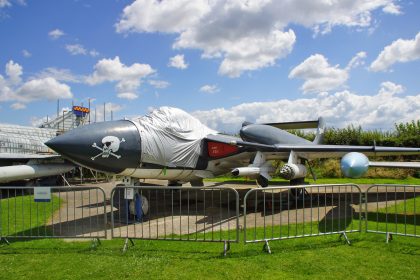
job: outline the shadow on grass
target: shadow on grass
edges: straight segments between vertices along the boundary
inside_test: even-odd
[[[369,221],[377,222],[382,223],[387,223],[398,224],[401,226],[405,225],[405,224],[409,225],[420,226],[420,214],[410,214],[392,213],[370,212],[368,212],[366,217],[365,218]],[[418,232],[420,235],[420,228]]]
[[[104,220],[104,215],[99,215],[91,216],[69,221],[65,221],[61,222],[57,221],[50,225],[46,225],[46,224],[19,231],[14,228],[13,226],[9,228],[9,232],[4,227],[1,235],[8,240],[12,240],[15,242],[37,239],[66,238],[70,238],[93,239],[98,237],[104,237],[106,228]],[[16,225],[19,227],[22,225]]]
[[[320,233],[339,232],[346,231],[349,227],[354,219],[360,219],[360,216],[351,205],[343,205],[340,207],[335,207],[328,211],[324,217],[324,218],[319,221],[318,226],[318,230]]]

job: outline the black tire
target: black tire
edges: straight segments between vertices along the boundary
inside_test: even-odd
[[[128,200],[124,198],[125,194],[125,188],[116,188],[113,198],[113,206],[119,210],[114,214],[114,219],[120,222],[125,223],[132,223],[136,222],[143,221],[145,216],[149,213],[149,201],[146,196],[142,195],[135,189],[134,195],[134,199]],[[140,204],[142,209],[140,211],[138,208],[137,200],[141,200]],[[120,184],[116,187],[121,186]]]
[[[182,187],[182,183],[181,183],[178,181],[168,181],[168,186],[178,187]]]
[[[266,178],[260,175],[261,176],[258,176],[257,180],[256,178],[257,185],[263,188],[267,187],[269,184],[269,180]]]

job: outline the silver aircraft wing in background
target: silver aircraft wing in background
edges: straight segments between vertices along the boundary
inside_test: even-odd
[[[275,156],[275,153],[283,154],[293,151],[301,157],[306,159],[333,158],[341,157],[350,152],[359,152],[369,156],[381,156],[404,155],[415,155],[420,153],[420,148],[385,147],[379,146],[363,146],[341,145],[304,145],[282,144],[268,145],[250,142],[232,140],[234,141],[225,141],[224,143],[231,145],[242,147],[247,147],[253,150],[270,154]],[[207,138],[213,141],[219,141],[223,139],[219,138],[211,137]],[[283,159],[281,155],[278,159]]]

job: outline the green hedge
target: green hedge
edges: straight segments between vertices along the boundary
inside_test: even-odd
[[[379,146],[389,146],[420,147],[420,120],[395,124],[394,129],[390,131],[374,130],[363,130],[361,126],[357,126],[351,125],[346,128],[326,128],[324,139],[324,144],[339,145],[372,145],[375,143]],[[313,140],[316,135],[313,133],[305,133],[301,131],[292,131],[296,134],[309,140]]]
[[[325,132],[324,140],[323,144],[330,145],[344,145],[367,146],[375,145],[382,146],[409,147],[420,147],[420,120],[395,124],[394,129],[390,131],[372,130],[363,130],[361,126],[357,126],[351,125],[346,128],[339,129],[337,128],[327,128]],[[339,164],[339,159],[328,159],[324,160],[316,160],[311,163],[318,177],[330,177],[334,178],[341,177],[341,172]],[[418,170],[373,168],[370,168],[369,172],[364,176],[369,177],[406,178],[407,176],[420,177],[420,173]],[[398,156],[394,157],[390,157],[383,159],[379,157],[374,160],[391,160],[395,161],[418,160],[418,156]],[[316,135],[313,132],[307,133],[299,130],[291,131],[291,132],[312,141]]]

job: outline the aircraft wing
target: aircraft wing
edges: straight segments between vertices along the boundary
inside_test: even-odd
[[[9,160],[16,159],[28,160],[31,159],[43,159],[60,157],[60,155],[56,154],[31,154],[13,153],[0,153],[0,159],[11,159]]]
[[[247,148],[251,151],[259,151],[265,153],[269,153],[271,158],[276,158],[277,154],[279,159],[288,158],[288,153],[294,151],[300,157],[308,159],[329,158],[341,157],[350,152],[357,152],[365,154],[367,156],[376,156],[399,155],[413,155],[420,154],[420,148],[383,147],[379,146],[362,146],[340,145],[293,145],[289,144],[285,145],[281,144],[272,145],[268,145],[238,140],[232,140],[227,138],[217,137],[211,137],[209,134],[208,140],[221,142],[235,146]]]
[[[27,153],[29,154],[17,153],[0,153],[0,159],[2,163],[9,162],[9,165],[4,166],[0,166],[0,183],[9,183],[15,181],[39,178],[44,177],[53,176],[68,172],[74,169],[74,165],[66,162],[55,162],[54,158],[60,158],[61,156],[57,154],[35,154]],[[18,161],[22,164],[15,165]],[[35,160],[43,160],[42,163]],[[47,159],[53,159],[51,161]]]
[[[371,162],[370,160],[369,165],[371,167],[382,167],[391,168],[389,167],[396,168],[415,168],[419,169],[420,167],[420,162]]]
[[[0,183],[5,183],[22,180],[38,178],[43,177],[54,176],[71,171],[74,167],[74,165],[69,163],[48,163],[44,164],[30,164],[20,165],[0,166]]]
[[[315,120],[313,121],[307,121],[293,122],[289,122],[269,123],[264,123],[264,125],[268,125],[281,129],[285,130],[286,129],[300,129],[317,128],[319,124],[319,120]]]

